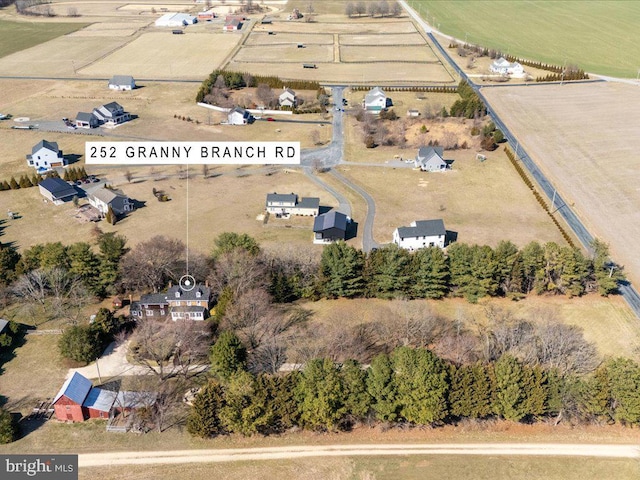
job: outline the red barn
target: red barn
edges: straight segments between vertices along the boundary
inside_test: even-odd
[[[85,413],[82,406],[92,387],[91,381],[80,374],[76,372],[66,381],[52,402],[54,409],[56,418],[61,421],[66,421],[81,422],[85,420]]]

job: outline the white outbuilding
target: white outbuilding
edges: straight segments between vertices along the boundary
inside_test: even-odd
[[[155,26],[160,27],[176,27],[195,24],[198,21],[196,16],[184,13],[167,13],[155,21]]]

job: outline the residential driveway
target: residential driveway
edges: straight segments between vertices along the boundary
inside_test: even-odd
[[[127,361],[126,356],[130,342],[127,341],[119,345],[113,342],[109,345],[101,357],[96,361],[84,367],[69,370],[66,377],[69,378],[75,371],[88,378],[101,378],[103,382],[110,378],[129,375],[145,375],[151,373],[147,367],[132,364]]]

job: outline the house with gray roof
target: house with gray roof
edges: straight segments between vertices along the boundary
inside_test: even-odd
[[[115,75],[108,81],[108,88],[114,90],[121,90],[119,91],[128,90],[132,90],[136,88],[135,81],[133,77],[129,75]]]
[[[266,211],[271,214],[282,217],[283,216],[287,217],[291,215],[310,216],[317,216],[319,213],[319,198],[315,197],[305,197],[299,198],[296,193],[287,194],[269,193],[266,199]]]
[[[126,112],[122,106],[116,102],[111,102],[94,109],[92,113],[97,117],[101,124],[104,124],[108,126],[114,126],[130,120],[132,116],[127,112]]]
[[[170,318],[175,321],[180,320],[192,320],[201,321],[208,318],[211,305],[211,290],[207,285],[198,284],[194,288],[187,290],[178,285],[170,287],[166,293],[161,293],[142,295],[139,302],[132,302],[130,309],[130,314],[136,319],[148,318],[163,319]]]
[[[134,205],[130,198],[122,193],[107,188],[103,186],[87,195],[89,203],[98,210],[104,216],[106,216],[110,206],[116,216],[121,216],[134,210]]]
[[[446,230],[442,219],[436,219],[432,220],[421,220],[412,222],[408,227],[403,226],[396,228],[393,234],[393,242],[401,248],[413,251],[421,248],[434,247],[444,248],[446,235]]]
[[[47,178],[38,183],[39,190],[43,197],[49,201],[53,202],[55,205],[59,205],[71,199],[78,194],[77,190],[71,185],[65,181],[59,178]]]
[[[345,214],[332,210],[332,211],[319,215],[315,218],[313,230],[314,234],[314,244],[324,244],[346,239],[346,237],[348,226],[351,220]]]
[[[435,146],[437,147],[429,146],[422,146],[418,151],[414,163],[415,167],[423,171],[433,172],[436,171],[443,171],[447,169],[447,164],[443,158],[444,151],[443,147]]]
[[[290,88],[284,87],[283,91],[279,97],[279,105],[282,107],[288,107],[295,108],[297,105],[297,97],[294,91]]]
[[[67,166],[66,160],[63,155],[63,151],[59,148],[57,142],[50,142],[43,139],[32,147],[32,153],[26,155],[26,160],[28,165],[35,168],[40,173],[48,171],[54,168]]]

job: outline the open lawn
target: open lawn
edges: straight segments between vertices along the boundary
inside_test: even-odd
[[[0,58],[35,46],[49,41],[63,35],[66,35],[84,27],[88,24],[74,23],[49,23],[44,29],[42,24],[10,21],[0,19],[0,31],[4,40],[0,42]]]
[[[332,34],[313,33],[292,33],[280,32],[275,35],[269,35],[267,32],[261,31],[252,32],[245,43],[246,46],[261,46],[285,44],[294,44],[297,48],[297,44],[301,43],[305,45],[320,44],[328,44],[333,45],[334,41],[334,38]]]
[[[589,295],[569,300],[565,297],[547,296],[537,296],[532,294],[520,302],[514,302],[508,299],[484,298],[476,304],[470,304],[465,299],[452,298],[439,301],[415,300],[411,302],[425,305],[433,312],[446,318],[460,320],[473,330],[476,324],[484,324],[487,320],[487,307],[498,308],[512,313],[515,318],[525,318],[532,321],[554,318],[561,322],[579,327],[583,330],[585,339],[597,346],[599,354],[605,357],[613,357],[624,356],[640,362],[640,324],[632,311],[621,297],[613,296],[606,298],[595,295]],[[324,329],[338,319],[341,326],[356,325],[384,318],[389,318],[393,315],[389,301],[377,299],[340,299],[305,303],[304,306],[315,313],[311,318],[310,331]]]
[[[334,58],[334,52],[333,45],[318,45],[312,44],[308,45],[304,48],[298,48],[296,44],[278,45],[246,46],[242,48],[238,54],[234,57],[233,61],[239,63],[264,62],[273,62],[275,65],[271,68],[274,73],[279,69],[279,64],[288,63],[296,63],[299,65],[304,62],[309,63],[333,62]]]
[[[334,17],[328,16],[318,15],[315,22],[293,22],[277,21],[272,24],[262,25],[256,25],[252,32],[263,32],[272,31],[276,33],[276,37],[280,32],[293,33],[307,33],[311,32],[315,33],[334,34],[369,34],[410,33],[415,33],[416,31],[414,24],[406,19],[382,19],[378,17],[374,19],[368,17],[360,21],[348,21],[346,16],[338,23]]]
[[[600,459],[508,457],[493,457],[435,455],[431,456],[322,458],[298,460],[252,461],[224,464],[188,464],[190,480],[201,480],[213,478],[223,478],[227,480],[244,480],[248,478],[276,478],[284,480],[397,480],[419,480],[435,478],[489,480],[523,478],[534,480],[601,480],[616,471],[616,479],[623,480],[637,479],[638,465],[636,459]],[[128,479],[144,479],[148,478],[172,480],[181,476],[185,470],[185,466],[164,465],[160,466],[134,466],[81,469],[79,479],[93,478],[98,472],[102,480],[121,480],[125,468]]]
[[[635,78],[639,67],[637,59],[640,55],[640,45],[636,40],[640,10],[640,3],[618,0],[598,0],[586,2],[558,1],[549,2],[540,0],[524,2],[508,0],[497,3],[489,0],[461,2],[450,2],[427,0],[409,0],[409,4],[437,29],[464,41],[501,50],[517,56],[561,65],[565,62],[577,65],[587,71],[607,75]]]
[[[635,283],[640,282],[640,204],[640,156],[640,138],[637,134],[640,128],[640,93],[634,85],[603,83],[558,86],[499,88],[483,90],[494,110],[509,127],[526,151],[543,170],[567,203],[572,206],[592,234],[610,244],[613,258],[625,267],[626,273]]]
[[[169,30],[165,32],[152,32],[143,34],[132,42],[87,67],[80,70],[81,75],[109,78],[115,71],[128,73],[135,77],[154,78],[187,78],[200,79],[205,77],[220,64],[236,44],[240,37],[233,35],[225,35],[222,31],[210,32],[189,33],[185,35],[173,35]],[[153,55],[148,55],[150,51],[154,51]]]
[[[340,45],[369,46],[376,46],[389,45],[394,46],[417,45],[424,45],[425,41],[423,36],[416,32],[410,33],[392,33],[381,35],[364,34],[352,35],[340,35],[339,39]]]

